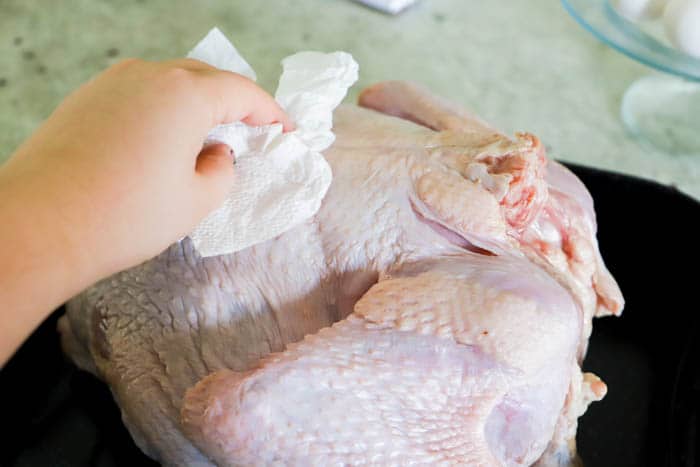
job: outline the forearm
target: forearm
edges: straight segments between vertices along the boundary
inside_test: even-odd
[[[60,217],[62,199],[48,186],[46,181],[18,174],[19,170],[11,171],[9,166],[0,166],[0,221],[3,227],[0,231],[0,324],[0,367],[13,353],[50,312],[98,278],[96,272],[90,269],[84,252],[79,251],[79,240],[63,227]]]
[[[221,205],[235,180],[230,149],[224,145],[201,146],[210,129],[220,124],[241,121],[254,126],[282,122],[286,132],[294,127],[274,99],[250,80],[234,73],[222,71],[192,59],[164,62],[122,61],[73,92],[0,170],[0,365],[5,362],[18,346],[54,308],[99,279],[153,257],[188,232],[209,213]]]

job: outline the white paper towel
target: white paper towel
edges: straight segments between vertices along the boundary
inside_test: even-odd
[[[332,176],[330,167],[320,152],[333,144],[332,113],[345,96],[348,88],[358,79],[358,65],[349,54],[342,52],[327,53],[313,52],[301,52],[286,58],[282,61],[283,68],[275,98],[296,125],[296,131],[283,133],[281,124],[258,127],[248,126],[240,122],[216,127],[208,134],[207,142],[223,142],[233,148],[236,157],[235,180],[230,193],[222,206],[202,221],[190,235],[195,247],[202,256],[213,256],[231,253],[270,239],[292,228],[316,213],[330,184]],[[255,73],[234,47],[218,29],[214,28],[188,55],[218,68],[239,73],[255,79]]]

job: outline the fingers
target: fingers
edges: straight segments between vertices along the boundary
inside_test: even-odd
[[[234,172],[235,156],[232,149],[228,145],[221,143],[216,143],[205,146],[199,154],[196,163],[196,171],[200,176],[201,181],[205,186],[201,192],[203,197],[202,204],[207,212],[220,205],[230,190],[234,182]]]
[[[132,70],[132,74],[146,80],[160,76],[158,88],[161,92],[166,93],[181,102],[187,102],[190,106],[193,98],[202,106],[198,109],[188,108],[193,115],[205,115],[207,120],[198,122],[210,128],[217,125],[239,121],[255,126],[277,123],[282,123],[285,132],[294,130],[293,123],[273,97],[248,78],[236,73],[221,70],[198,60],[186,58],[161,62],[146,62],[139,60],[125,60],[111,68],[115,70]]]
[[[198,75],[199,81],[212,105],[215,110],[213,125],[240,121],[255,126],[276,123],[282,123],[285,131],[290,131],[294,129],[294,125],[273,97],[247,78],[234,73],[217,70],[202,71]]]
[[[209,128],[220,124],[240,121],[255,126],[282,123],[285,132],[294,130],[294,125],[287,115],[274,98],[254,82],[244,76],[228,71],[221,70],[201,61],[189,58],[183,58],[162,62],[158,65],[162,70],[171,71],[184,71],[190,73],[171,73],[165,75],[171,79],[176,79],[184,81],[187,88],[194,84],[194,92],[204,98],[201,102],[204,107],[204,115],[211,115],[210,120],[205,122]]]
[[[208,105],[215,110],[213,116],[212,126],[239,121],[255,126],[277,123],[282,123],[285,131],[290,131],[294,129],[294,125],[273,97],[248,78],[236,73],[220,70],[205,63],[194,59],[180,59],[163,63],[167,66],[177,67],[194,72],[195,81],[202,90]]]

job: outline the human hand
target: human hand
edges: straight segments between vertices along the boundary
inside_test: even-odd
[[[195,60],[184,59],[166,62],[124,61],[110,68],[77,90],[62,103],[43,125],[15,154],[2,169],[4,187],[24,192],[24,199],[39,223],[44,223],[57,245],[71,253],[69,261],[88,266],[91,275],[98,278],[146,260],[187,234],[206,215],[220,205],[234,181],[233,158],[228,147],[222,144],[202,148],[202,141],[214,125],[241,120],[252,125],[281,122],[288,131],[292,125],[274,100],[250,80],[237,74],[221,71]]]

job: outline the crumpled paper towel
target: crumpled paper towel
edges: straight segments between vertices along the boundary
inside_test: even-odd
[[[332,113],[345,96],[348,88],[358,79],[358,66],[351,55],[344,52],[324,53],[306,51],[286,57],[282,62],[283,68],[275,98],[296,125],[295,131],[283,133],[281,124],[253,127],[240,122],[218,126],[211,131],[205,143],[224,142],[234,150],[236,159],[235,181],[224,204],[205,218],[189,235],[199,253],[204,257],[232,253],[275,237],[316,214],[331,182],[332,175],[330,167],[320,152],[330,146],[335,138],[332,132]],[[218,68],[239,73],[255,80],[255,73],[224,35],[215,27],[188,55]]]

